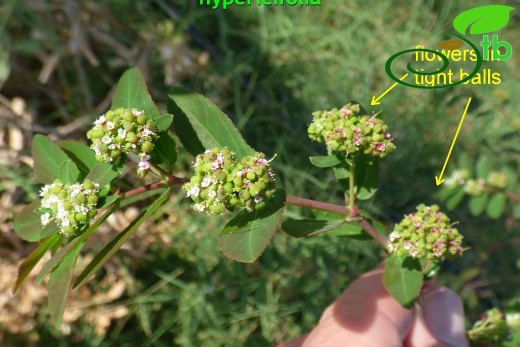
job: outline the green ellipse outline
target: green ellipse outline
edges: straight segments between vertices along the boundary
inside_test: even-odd
[[[466,43],[475,51],[477,58],[476,65],[474,69],[466,78],[454,83],[446,85],[429,87],[430,86],[420,86],[405,82],[394,75],[391,70],[391,64],[399,55],[420,51],[424,51],[436,54],[443,59],[443,64],[442,69],[434,72],[419,72],[412,68],[410,61],[407,65],[408,71],[414,74],[421,75],[434,75],[438,73],[443,73],[449,65],[448,58],[443,53],[428,49],[411,49],[398,52],[390,57],[385,64],[385,69],[388,76],[397,83],[413,88],[428,89],[435,89],[451,87],[468,81],[476,75],[482,66],[482,55],[476,46],[464,37],[451,32],[449,33],[460,38]]]

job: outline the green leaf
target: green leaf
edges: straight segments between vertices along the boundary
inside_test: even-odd
[[[342,163],[342,160],[335,155],[331,155],[327,156],[319,156],[311,157],[309,158],[312,164],[316,166],[316,167],[325,168],[333,167]]]
[[[491,158],[487,155],[481,155],[478,159],[476,165],[476,174],[477,178],[481,178],[482,179],[487,180],[491,167]]]
[[[156,106],[148,92],[144,77],[137,67],[135,67],[126,71],[122,76],[119,81],[112,101],[111,110],[114,110],[118,108],[133,108],[144,111],[147,117],[154,119],[160,115]]]
[[[458,191],[460,187],[461,186],[447,187],[446,185],[442,185],[440,190],[437,196],[439,200],[443,201],[447,200],[451,197],[455,195]]]
[[[344,220],[328,220],[308,219],[296,220],[292,219],[288,219],[282,223],[281,229],[289,235],[293,237],[298,238],[308,236],[312,236],[320,233],[324,233],[338,228],[347,222]]]
[[[114,254],[141,225],[149,216],[153,213],[168,199],[170,192],[170,187],[163,192],[159,198],[141,212],[138,217],[134,220],[119,234],[102,249],[85,269],[81,272],[73,286],[74,289],[83,284]]]
[[[159,131],[165,131],[169,129],[172,123],[173,119],[173,115],[169,114],[163,114],[165,115],[161,115],[154,119],[154,121]]]
[[[178,150],[175,141],[171,132],[170,131],[166,132],[160,132],[159,138],[155,142],[154,147],[150,154],[153,162],[159,164],[165,164],[169,168],[174,165],[177,160]]]
[[[96,208],[98,209],[102,209],[107,207],[116,202],[119,197],[118,195],[109,195],[111,196],[106,196],[99,198]]]
[[[219,244],[220,248],[226,256],[234,260],[242,262],[254,262],[263,252],[280,226],[282,216],[285,206],[285,194],[283,190],[277,189],[273,195],[272,199],[262,210],[249,212],[244,210],[237,214],[233,219],[228,222],[224,228],[219,234]]]
[[[350,167],[346,162],[344,162],[340,164],[340,165],[333,168],[334,173],[343,190],[343,191],[348,192],[349,190]]]
[[[520,204],[515,204],[512,206],[513,212],[512,210],[513,214],[513,215],[516,219],[520,219]]]
[[[455,191],[451,197],[446,201],[446,209],[450,211],[454,209],[461,203],[464,198],[465,194],[464,189],[462,186],[460,186],[454,189]]]
[[[63,314],[68,297],[68,294],[70,290],[70,285],[77,257],[81,248],[76,248],[64,258],[62,262],[51,272],[48,287],[48,305],[51,317],[57,329],[61,324]]]
[[[81,249],[86,240],[113,212],[119,208],[119,205],[116,203],[89,227],[86,231],[79,236],[73,239],[67,244],[54,254],[48,262],[44,266],[40,272],[35,279],[35,283],[38,285],[50,272],[56,268],[59,263],[71,252],[77,249]]]
[[[33,201],[29,204],[20,212],[15,216],[14,220],[13,227],[17,235],[23,239],[30,242],[37,242],[40,238],[42,230],[41,219],[41,215],[34,211],[40,207],[41,202],[39,199]]]
[[[80,173],[78,169],[72,160],[69,159],[61,164],[59,167],[59,177],[60,181],[66,184],[70,184],[74,183],[78,181],[80,176]]]
[[[456,30],[463,35],[465,35],[468,28],[470,29],[469,34],[483,34],[498,30],[506,26],[509,20],[509,12],[514,9],[513,7],[498,5],[488,5],[474,8],[461,13],[453,20],[453,25]]]
[[[519,171],[518,167],[516,163],[514,164],[512,163],[507,165],[504,169],[505,172],[507,177],[507,181],[506,190],[514,190],[517,185],[519,177],[518,173]]]
[[[365,200],[369,199],[374,196],[377,190],[378,186],[378,158],[362,154],[355,156],[354,163],[354,181],[356,189],[356,193],[357,199],[361,200]]]
[[[423,281],[422,269],[418,259],[407,256],[408,257],[400,257],[396,255],[391,255],[386,262],[383,282],[386,288],[393,297],[404,307],[410,309],[419,296]]]
[[[169,95],[168,111],[174,115],[174,120],[173,120],[175,132],[184,146],[193,156],[215,147],[228,147],[236,153],[236,157],[240,159],[246,156],[254,155],[255,151],[246,143],[237,129],[226,115],[217,107],[206,98],[201,95],[180,87],[171,88]]]
[[[359,240],[370,240],[373,238],[367,234],[361,226],[354,222],[350,223],[345,223],[338,228],[331,231],[327,234],[337,237],[353,238]]]
[[[487,203],[488,205],[489,193],[485,191],[480,195],[478,196],[474,196],[470,197],[468,204],[469,212],[474,216],[478,216],[482,214],[486,209]]]
[[[469,173],[469,177],[473,176],[474,169],[473,162],[472,158],[466,153],[468,152],[463,152],[460,156],[458,162],[458,164],[460,168],[465,170]]]
[[[498,219],[503,213],[505,209],[507,200],[507,196],[503,193],[497,193],[492,195],[487,206],[486,212],[489,217],[494,219]]]
[[[21,286],[25,281],[31,272],[48,250],[54,245],[60,243],[64,236],[60,234],[55,234],[41,241],[37,248],[23,261],[18,270],[18,275],[13,291],[14,295],[19,290]]]
[[[61,172],[59,168],[66,169],[62,165],[67,162],[72,162],[62,150],[58,147],[49,139],[42,135],[38,134],[34,136],[32,144],[32,155],[34,162],[34,172],[42,184],[51,184],[57,179],[61,179],[60,174],[65,175],[65,172]],[[71,182],[63,182],[67,184]],[[74,163],[71,164],[75,166]]]
[[[43,228],[40,235],[40,239],[46,238],[60,231],[60,230],[57,224],[53,221],[52,221],[44,227]]]
[[[94,152],[87,146],[77,141],[59,141],[56,143],[59,147],[74,163],[80,171],[80,176],[78,181],[82,181],[88,173],[98,162],[95,157]]]
[[[97,163],[85,178],[90,180],[93,182],[97,183],[102,187],[106,185],[111,183],[111,181],[120,173],[115,166],[107,163],[103,163],[99,162],[101,163]]]

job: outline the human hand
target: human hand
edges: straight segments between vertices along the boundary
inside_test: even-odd
[[[388,293],[383,284],[382,278],[385,266],[381,265],[365,274],[351,284],[324,312],[317,326],[309,333],[277,347],[339,347],[343,346],[364,347],[395,347],[399,346],[412,347],[464,347],[469,346],[464,325],[464,312],[461,300],[454,292],[431,281],[426,282],[417,304],[411,309],[405,309]]]

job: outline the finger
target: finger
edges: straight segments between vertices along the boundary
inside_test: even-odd
[[[281,345],[276,346],[278,347],[302,347],[308,335],[306,333],[305,335],[299,336],[299,337],[284,343]]]
[[[427,292],[420,297],[419,304],[416,308],[416,317],[405,345],[412,347],[434,346],[447,347],[460,347],[469,346],[466,336],[464,321],[464,311],[462,303],[458,295],[449,289],[444,287],[438,287],[437,289]]]
[[[408,310],[399,305],[390,295],[382,284],[383,268],[381,266],[357,279],[325,312],[319,324],[309,335],[302,346],[318,346],[322,347],[350,345],[355,346],[401,346],[411,327],[414,317],[414,310]]]

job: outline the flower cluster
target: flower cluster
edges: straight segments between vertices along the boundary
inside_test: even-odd
[[[507,176],[505,173],[496,171],[491,171],[488,176],[486,180],[482,179],[483,178],[475,179],[469,178],[470,174],[467,170],[463,169],[460,169],[453,171],[450,177],[446,178],[445,183],[448,188],[454,188],[458,186],[463,186],[464,190],[468,195],[473,196],[478,196],[482,194],[485,190],[487,185],[494,188],[501,190],[506,188],[507,180]]]
[[[478,321],[474,325],[471,330],[468,331],[468,338],[472,344],[480,346],[498,346],[507,341],[510,333],[507,323],[502,313],[496,308],[494,308],[487,311],[485,315]]]
[[[91,149],[95,152],[97,161],[119,164],[120,160],[124,160],[123,154],[130,152],[137,154],[141,159],[139,166],[138,173],[143,177],[149,169],[150,165],[149,161],[150,157],[148,153],[152,150],[154,141],[158,137],[156,125],[153,120],[147,118],[143,111],[132,109],[117,108],[119,109],[109,111],[94,122],[94,127],[87,133],[87,137],[92,141]]]
[[[487,180],[487,184],[492,187],[499,189],[505,189],[507,184],[507,176],[506,174],[502,172],[493,171],[489,173]]]
[[[357,154],[361,152],[368,155],[383,157],[395,149],[391,136],[388,132],[388,126],[374,115],[370,116],[367,115],[359,116],[360,108],[357,104],[352,105],[350,103],[345,105],[339,110],[335,108],[330,111],[318,111],[313,113],[314,118],[308,129],[309,137],[313,140],[319,142],[324,142],[330,150],[338,152],[345,156]]]
[[[417,207],[417,212],[413,214],[405,215],[405,218],[397,225],[389,236],[390,241],[388,246],[390,251],[400,256],[409,255],[417,258],[440,259],[446,256],[450,256],[461,255],[463,251],[461,245],[463,237],[457,229],[453,228],[448,217],[443,213],[439,211],[439,207],[435,205],[428,207],[422,204]]]
[[[41,214],[41,223],[44,227],[52,221],[56,223],[62,233],[66,235],[72,235],[83,226],[87,225],[97,215],[96,205],[98,200],[99,184],[86,180],[82,183],[65,184],[58,180],[53,183],[46,185],[41,189],[40,196],[42,197],[41,206],[38,210]]]
[[[263,153],[257,153],[253,156],[246,156],[239,162],[235,157],[233,152],[225,147],[208,150],[198,155],[194,164],[195,175],[191,178],[189,183],[184,184],[183,188],[195,203],[193,207],[196,211],[217,214],[221,214],[227,209],[232,210],[235,206],[244,207],[249,211],[263,208],[274,192],[271,188],[274,175]]]

